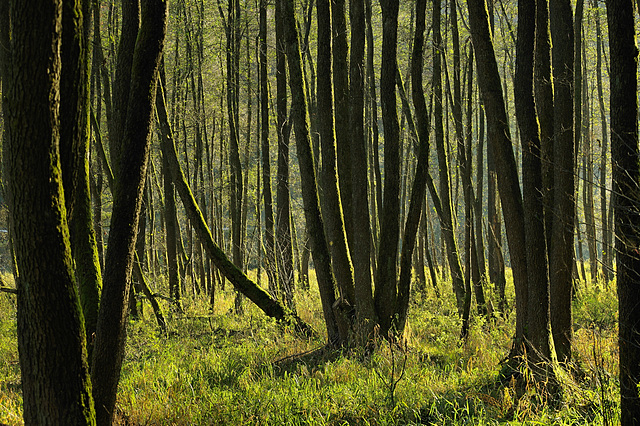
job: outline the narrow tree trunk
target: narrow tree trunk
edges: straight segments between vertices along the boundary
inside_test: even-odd
[[[335,316],[333,310],[335,299],[336,284],[331,265],[331,258],[328,245],[325,237],[323,220],[320,211],[316,180],[316,175],[309,131],[309,120],[305,95],[306,91],[302,71],[302,64],[296,25],[293,0],[277,0],[282,2],[282,9],[284,20],[284,29],[287,52],[287,60],[290,79],[289,84],[292,96],[291,112],[296,138],[297,154],[300,167],[302,192],[306,223],[311,240],[311,245],[327,332],[329,344],[334,345],[339,345],[343,343],[346,336],[339,335]]]
[[[574,161],[573,110],[573,20],[571,6],[569,0],[550,0],[550,25],[553,44],[554,96],[554,197],[553,226],[549,261],[551,308],[551,321],[554,341],[559,361],[569,361],[571,357],[572,326],[572,271],[574,260],[575,187],[574,173],[575,167]]]
[[[352,187],[358,189],[353,192],[353,212],[352,216],[353,236],[350,245],[354,271],[354,292],[356,303],[356,313],[359,324],[362,340],[367,341],[372,338],[371,333],[376,322],[372,286],[371,254],[372,250],[371,245],[372,233],[369,208],[369,189],[367,171],[369,162],[364,127],[365,87],[365,70],[364,66],[365,40],[365,17],[364,0],[350,0],[351,41],[350,62],[350,93],[349,126],[351,133],[351,167]]]
[[[123,138],[128,142],[123,148],[119,170],[114,191],[114,200],[108,247],[105,262],[104,286],[97,327],[92,368],[92,378],[98,425],[110,425],[114,415],[116,392],[123,360],[126,335],[127,301],[135,252],[134,248],[150,146],[150,131],[158,70],[166,31],[167,3],[162,0],[143,2],[141,30],[137,38],[130,78],[132,88]]]
[[[443,122],[443,98],[441,68],[443,47],[440,29],[441,1],[434,0],[433,7],[433,76],[434,110],[435,142],[439,166],[440,198],[442,211],[441,220],[441,228],[446,244],[447,257],[451,271],[453,290],[456,296],[457,306],[459,315],[463,315],[465,294],[465,288],[463,270],[460,262],[458,246],[455,233],[454,218],[451,196],[449,168],[449,162],[445,142]]]
[[[506,114],[505,105],[500,82],[500,77],[491,40],[488,17],[484,0],[468,0],[469,18],[478,71],[478,80],[488,120],[489,136],[491,140],[491,151],[496,160],[498,182],[505,221],[516,294],[516,320],[515,351],[512,355],[519,354],[523,342],[528,300],[526,246],[525,237],[524,214],[518,176]]]

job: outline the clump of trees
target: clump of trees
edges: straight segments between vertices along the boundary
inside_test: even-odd
[[[268,315],[306,335],[316,333],[296,314],[295,291],[308,285],[310,255],[315,269],[329,347],[362,346],[372,349],[379,335],[394,341],[401,339],[409,319],[412,293],[450,281],[465,338],[475,297],[478,316],[509,315],[504,267],[511,266],[515,291],[516,331],[509,360],[526,363],[543,382],[572,357],[572,298],[579,281],[608,286],[613,275],[615,234],[615,275],[619,293],[622,417],[625,424],[640,416],[637,311],[634,288],[640,268],[637,246],[638,207],[637,54],[632,1],[606,1],[610,69],[603,72],[604,45],[600,3],[562,0],[468,1],[466,6],[455,2],[335,0],[258,2],[150,1],[33,0],[0,4],[0,70],[3,86],[3,171],[17,287],[19,344],[26,423],[111,424],[129,317],[140,314],[139,292],[150,302],[161,330],[167,322],[152,289],[154,278],[167,274],[171,308],[180,311],[184,293],[208,298],[213,312],[216,292],[228,282],[239,292],[234,309],[241,314],[244,296]],[[586,234],[590,281],[585,270],[581,231]],[[600,187],[600,208],[594,201],[594,183]],[[103,204],[106,190],[112,195],[110,209]],[[103,230],[104,214],[110,215],[108,233]],[[249,268],[257,268],[256,281],[248,277]],[[593,140],[600,131],[600,152]],[[610,81],[609,107],[604,92]],[[268,283],[259,282],[264,269]]]

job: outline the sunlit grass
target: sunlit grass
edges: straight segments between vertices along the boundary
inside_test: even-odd
[[[473,315],[468,339],[462,343],[459,338],[460,325],[449,283],[439,283],[444,298],[436,299],[431,289],[412,298],[406,344],[399,346],[379,339],[379,348],[369,355],[356,348],[337,352],[322,351],[326,339],[317,288],[296,293],[297,313],[319,332],[317,339],[305,339],[283,328],[245,300],[243,316],[234,314],[235,292],[229,286],[218,294],[214,312],[210,314],[208,298],[184,296],[184,315],[171,311],[166,301],[162,302],[169,319],[168,334],[159,333],[149,307],[143,320],[129,323],[127,349],[117,397],[118,420],[120,424],[206,425],[215,424],[318,425],[418,424],[451,425],[539,424],[544,425],[615,424],[618,416],[617,322],[614,290],[589,286],[577,296],[574,306],[576,328],[573,363],[562,378],[560,396],[551,396],[535,381],[525,381],[525,385],[500,380],[501,362],[510,351],[514,316],[489,318]],[[0,296],[0,422],[20,425],[21,407],[15,324],[15,296]],[[487,288],[487,295],[495,301],[492,290]],[[514,293],[510,290],[508,296],[511,307]]]

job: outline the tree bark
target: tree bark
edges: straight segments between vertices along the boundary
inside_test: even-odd
[[[550,361],[552,344],[551,339],[549,293],[549,278],[544,222],[544,216],[541,150],[541,144],[533,90],[534,64],[535,20],[518,19],[516,54],[516,73],[514,85],[515,106],[523,153],[522,161],[525,232],[527,248],[528,296],[527,338],[530,346],[528,353],[530,365],[536,373],[543,375],[545,362]],[[518,0],[518,17],[532,16],[535,12],[536,0]]]
[[[339,334],[333,307],[335,300],[336,283],[331,266],[331,256],[324,232],[324,226],[319,204],[315,167],[309,131],[309,120],[305,94],[305,83],[302,73],[302,64],[296,25],[293,0],[277,0],[282,2],[287,59],[290,80],[289,85],[292,94],[291,115],[295,132],[298,159],[300,168],[302,192],[306,223],[311,241],[311,245],[327,332],[328,341],[330,345],[341,345],[346,337]]]
[[[22,382],[24,424],[50,424],[87,425],[96,423],[87,358],[86,337],[74,274],[63,190],[59,147],[60,129],[61,27],[64,6],[61,1],[31,1],[10,3],[11,28],[10,61],[3,75],[7,121],[6,169],[8,177],[7,197],[9,204],[11,232],[13,236],[16,267],[18,347]],[[65,5],[73,8],[80,15],[79,3]],[[82,33],[82,26],[76,26],[78,36]]]
[[[359,189],[353,192],[353,219],[353,238],[350,246],[353,263],[354,275],[354,292],[356,303],[356,313],[362,338],[366,341],[372,338],[371,334],[376,322],[372,288],[371,254],[372,250],[371,246],[372,234],[369,206],[369,189],[367,173],[368,161],[364,122],[365,92],[365,70],[364,66],[365,38],[365,19],[364,0],[350,0],[351,39],[350,62],[350,92],[349,127],[351,131],[351,167],[352,187]]]
[[[400,157],[399,126],[396,105],[397,42],[398,14],[399,3],[394,0],[381,0],[383,33],[382,48],[382,62],[380,78],[380,96],[382,107],[382,118],[384,129],[384,198],[382,203],[378,249],[377,272],[375,283],[374,302],[381,329],[381,335],[386,336],[391,329],[394,315],[396,311],[397,285],[397,265],[400,222],[400,206],[399,202],[400,188]]]
[[[507,234],[516,294],[516,330],[514,351],[511,355],[518,355],[523,342],[528,300],[526,247],[523,204],[517,171],[506,113],[500,77],[494,52],[485,0],[468,0],[470,26],[478,72],[478,81],[487,117],[489,138],[491,139],[491,151],[496,161],[499,190]]]
[[[619,344],[621,415],[621,424],[628,425],[637,424],[640,420],[640,398],[637,393],[640,380],[640,307],[637,302],[640,285],[640,255],[638,255],[640,222],[640,199],[638,195],[638,187],[640,180],[638,135],[637,72],[638,49],[635,41],[634,6],[631,0],[608,0],[606,4],[609,33],[609,45],[611,65],[611,142],[615,223],[617,279],[619,310]]]
[[[124,353],[129,286],[134,262],[135,244],[151,140],[151,125],[159,63],[163,48],[166,31],[167,3],[163,0],[143,2],[141,27],[137,37],[130,77],[131,89],[123,136],[124,143],[115,183],[113,208],[105,266],[104,285],[97,327],[92,368],[92,377],[98,425],[111,425],[114,413],[116,394]]]
[[[338,172],[334,120],[332,72],[332,47],[331,0],[317,0],[318,49],[317,54],[317,83],[318,129],[321,141],[323,202],[322,209],[326,233],[331,254],[333,270],[341,295],[351,306],[355,306],[355,300],[351,259],[347,244]]]
[[[559,361],[569,361],[571,357],[572,325],[572,299],[574,251],[575,197],[575,182],[574,178],[575,162],[573,127],[574,114],[573,107],[573,18],[570,1],[566,0],[550,0],[550,26],[553,45],[554,113],[554,193],[553,224],[549,263],[551,311],[551,322],[554,341]]]
[[[442,51],[443,47],[440,26],[441,4],[440,0],[434,0],[433,7],[433,80],[435,140],[439,169],[441,216],[441,229],[446,246],[447,256],[451,272],[453,290],[455,294],[459,316],[463,314],[465,299],[465,292],[464,275],[460,261],[459,251],[454,223],[454,217],[452,205],[449,172],[449,163],[445,141],[443,122],[443,106],[444,102],[442,86]]]

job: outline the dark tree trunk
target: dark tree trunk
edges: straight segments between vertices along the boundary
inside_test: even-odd
[[[514,355],[519,354],[523,342],[528,300],[527,277],[527,268],[524,215],[521,192],[506,113],[499,73],[491,39],[488,16],[484,0],[468,0],[470,26],[478,72],[478,81],[487,116],[489,137],[491,141],[491,150],[496,162],[498,183],[505,222],[516,295],[516,329]]]
[[[640,306],[637,302],[640,285],[640,257],[638,253],[640,222],[640,198],[638,194],[638,186],[640,182],[640,171],[638,161],[640,150],[638,144],[637,66],[638,52],[635,39],[634,6],[631,0],[607,0],[607,9],[611,71],[611,143],[615,221],[617,280],[619,307],[619,349],[621,409],[621,425],[634,425],[640,423],[640,398],[637,393],[640,382]]]
[[[398,333],[403,333],[406,324],[409,301],[413,254],[425,197],[428,168],[430,119],[424,96],[422,76],[423,72],[423,58],[424,36],[426,16],[426,0],[417,0],[416,5],[416,24],[411,63],[412,95],[416,116],[418,138],[419,142],[417,156],[418,160],[411,192],[408,211],[405,225],[400,264],[400,274],[398,282],[397,329]]]
[[[549,263],[551,314],[551,322],[554,341],[559,361],[567,361],[571,359],[572,323],[572,299],[574,251],[575,199],[575,183],[574,179],[575,161],[573,126],[573,51],[574,47],[573,36],[573,20],[571,4],[568,0],[550,0],[550,25],[553,45],[554,111],[554,193],[553,224]]]
[[[8,185],[7,190],[16,265],[18,347],[22,381],[24,424],[56,424],[85,425],[94,424],[95,418],[87,360],[86,338],[81,309],[74,276],[68,225],[65,211],[59,149],[61,126],[59,104],[62,60],[60,54],[61,35],[60,28],[64,12],[81,16],[79,2],[64,4],[60,2],[30,1],[10,4],[11,30],[10,60],[3,69],[4,93],[7,118],[6,143]],[[82,41],[82,21],[71,21],[67,29]],[[86,46],[79,42],[79,56],[85,56]]]
[[[85,321],[85,327],[89,337],[95,332],[102,284],[102,279],[93,225],[89,184],[89,60],[88,51],[91,17],[89,1],[64,3],[63,16],[62,48],[61,52],[63,67],[61,74],[60,133],[60,157],[72,250],[75,262],[75,273]]]
[[[353,271],[347,243],[336,159],[336,143],[334,125],[333,90],[332,77],[332,53],[331,0],[317,0],[318,49],[317,56],[317,83],[318,129],[321,142],[323,203],[322,210],[326,233],[331,253],[333,269],[341,296],[352,306],[356,305],[353,282]]]
[[[554,181],[554,163],[553,150],[554,144],[553,83],[551,75],[551,44],[549,22],[548,0],[536,0],[536,22],[534,64],[534,88],[536,107],[540,128],[542,176],[545,230],[546,247],[549,255],[551,247],[551,234],[553,227]]]
[[[465,292],[464,276],[459,256],[459,252],[454,223],[454,216],[451,198],[451,193],[449,177],[449,163],[447,149],[445,145],[445,139],[443,123],[443,106],[444,102],[442,86],[442,52],[443,46],[440,28],[441,14],[441,4],[440,0],[434,0],[433,7],[433,75],[434,112],[435,140],[439,169],[441,214],[440,215],[441,227],[446,246],[447,258],[450,268],[453,288],[456,298],[459,316],[463,314],[465,297]]]
[[[384,190],[378,252],[377,271],[375,282],[374,302],[381,329],[381,335],[386,336],[392,326],[393,317],[396,312],[396,304],[397,292],[396,286],[398,249],[400,222],[400,206],[399,202],[400,188],[400,157],[399,126],[396,105],[397,42],[398,14],[399,3],[394,0],[381,0],[382,14],[383,35],[382,46],[382,62],[380,78],[380,95],[382,107],[382,117],[384,128],[384,169],[385,173]]]
[[[128,294],[134,260],[136,237],[150,147],[152,120],[158,70],[166,33],[167,3],[162,0],[143,2],[141,29],[136,39],[136,44],[130,76],[127,80],[132,84],[123,136],[127,143],[123,147],[114,189],[114,200],[108,247],[105,262],[104,286],[97,327],[92,368],[92,378],[98,423],[102,425],[111,425],[114,412],[117,387],[124,355]]]
[[[349,247],[353,242],[354,233],[353,212],[353,187],[352,170],[353,166],[352,153],[352,146],[353,141],[350,136],[350,110],[349,106],[350,100],[349,95],[350,91],[348,55],[349,51],[345,8],[346,0],[331,0],[332,54],[333,85],[335,112],[334,118],[335,124],[336,158],[336,168],[338,176],[339,188],[344,220],[344,226]]]
[[[338,329],[333,309],[335,301],[336,282],[332,271],[331,260],[328,244],[325,237],[323,220],[320,211],[316,180],[316,175],[309,131],[309,120],[305,94],[305,84],[302,73],[302,63],[295,17],[293,0],[277,0],[282,2],[287,59],[290,80],[289,85],[292,94],[291,115],[295,132],[298,159],[300,166],[302,192],[306,223],[311,241],[311,245],[327,332],[329,344],[334,345],[342,344],[346,336],[342,336],[338,333]]]
[[[542,178],[541,145],[533,89],[534,65],[535,20],[519,19],[518,26],[516,53],[516,72],[514,86],[515,106],[523,153],[522,161],[525,234],[527,247],[528,299],[527,337],[531,347],[528,352],[530,364],[535,372],[543,374],[544,368],[541,364],[551,359],[551,342],[548,265],[544,225],[544,214],[542,194]],[[536,6],[536,0],[518,0],[518,17],[533,16]]]
[[[351,130],[351,164],[352,187],[357,189],[353,194],[353,217],[353,234],[350,246],[354,271],[354,291],[356,303],[356,312],[362,338],[368,341],[372,336],[370,335],[376,322],[372,288],[371,257],[371,241],[372,233],[369,208],[369,189],[367,173],[368,164],[366,140],[364,131],[365,81],[364,56],[365,46],[365,19],[364,0],[350,0],[351,41],[350,62],[350,94],[349,126]]]

